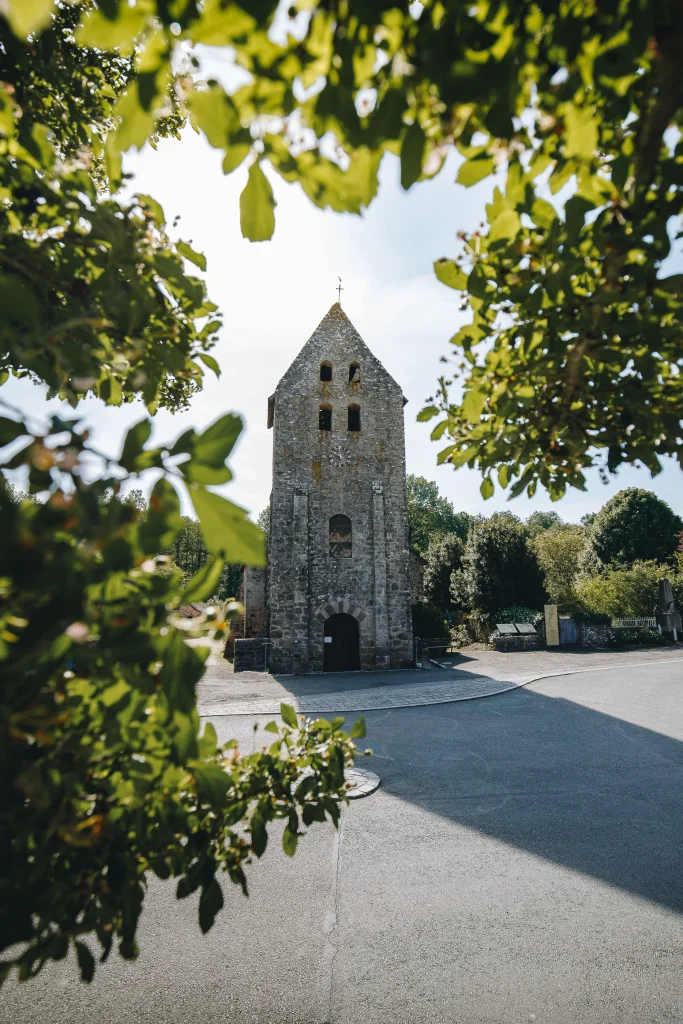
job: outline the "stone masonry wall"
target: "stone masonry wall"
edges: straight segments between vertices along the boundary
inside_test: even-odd
[[[402,667],[412,663],[412,634],[404,453],[403,396],[400,388],[366,346],[338,304],[334,305],[282,378],[271,401],[274,431],[269,580],[270,635],[273,645],[271,665],[276,672],[322,671],[324,621],[342,608],[359,621],[361,668]],[[329,547],[329,519],[336,514],[347,515],[352,524],[352,558],[331,558]],[[360,407],[361,431],[348,431],[347,410],[351,403]],[[332,408],[332,430],[318,429],[321,403]],[[332,381],[320,381],[320,364],[324,361],[332,364]],[[359,364],[358,381],[349,381],[349,364]]]
[[[268,640],[264,638],[235,638],[234,643],[234,671],[267,671],[267,650]]]
[[[243,636],[248,637],[264,637],[268,635],[268,627],[266,601],[266,569],[247,566],[244,571],[243,579],[244,631]]]

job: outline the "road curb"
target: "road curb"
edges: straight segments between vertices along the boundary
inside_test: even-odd
[[[290,704],[301,714],[318,714],[324,711],[357,712],[396,709],[466,701],[494,696],[520,688],[540,680],[616,669],[683,662],[683,656],[674,656],[630,662],[620,662],[552,672],[545,672],[513,681],[494,680],[486,676],[474,676],[470,679],[403,684],[392,687],[378,687],[361,690],[335,691],[297,698],[292,695],[284,698],[284,702]],[[211,704],[199,709],[200,718],[268,715],[279,714],[281,698],[261,698],[257,700]],[[486,680],[490,685],[476,685]]]

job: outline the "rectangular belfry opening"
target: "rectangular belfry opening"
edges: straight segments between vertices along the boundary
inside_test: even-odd
[[[326,361],[320,364],[320,380],[324,382],[328,382],[332,380],[332,364]]]
[[[332,427],[332,410],[330,405],[321,405],[319,411],[319,429],[323,431],[331,431]]]
[[[354,432],[360,432],[361,428],[360,413],[360,406],[356,404],[353,404],[348,407],[348,430]]]

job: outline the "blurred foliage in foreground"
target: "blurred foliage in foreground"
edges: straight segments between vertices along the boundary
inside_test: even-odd
[[[126,959],[137,955],[136,932],[148,874],[178,878],[178,898],[199,890],[199,924],[206,932],[223,904],[221,873],[246,890],[244,867],[266,849],[268,823],[284,818],[283,849],[291,857],[305,827],[329,817],[336,825],[345,791],[344,768],[352,761],[355,745],[340,728],[343,720],[300,722],[292,708],[282,705],[284,725],[268,724],[269,742],[259,752],[242,756],[234,741],[220,747],[210,723],[200,732],[195,691],[210,649],[186,642],[191,636],[221,636],[225,625],[219,612],[209,608],[201,619],[183,620],[179,609],[214,593],[227,550],[235,560],[263,563],[262,533],[237,506],[207,489],[199,478],[225,475],[225,460],[242,426],[236,416],[225,416],[201,434],[189,430],[170,448],[146,448],[149,420],[130,428],[118,461],[99,457],[78,421],[53,417],[46,432],[38,434],[19,418],[0,417],[0,443],[7,454],[2,469],[28,469],[30,497],[18,500],[7,486],[0,494],[0,663],[3,681],[0,717],[0,949],[5,951],[0,980],[15,966],[21,979],[33,977],[47,960],[64,958],[73,945],[84,980],[93,978],[95,939],[105,960],[115,942]],[[158,574],[155,555],[170,545],[182,528],[178,488],[186,488],[200,518],[210,558],[184,586],[179,572]],[[159,474],[146,512],[118,496],[121,476],[153,470]],[[350,735],[364,733],[360,721]]]
[[[493,177],[496,184],[482,230],[460,233],[460,250],[434,264],[439,280],[460,292],[471,321],[454,333],[455,367],[465,388],[455,401],[446,377],[422,419],[443,414],[433,438],[450,437],[439,461],[480,468],[485,499],[498,486],[532,495],[540,482],[557,499],[571,486],[583,488],[587,466],[613,473],[623,463],[641,463],[657,474],[662,454],[682,459],[681,275],[662,272],[680,227],[683,144],[679,139],[683,108],[683,13],[679,0],[581,0],[572,4],[555,0],[432,0],[411,4],[391,0],[295,1],[287,10],[277,2],[75,0],[80,19],[74,40],[96,54],[110,50],[127,63],[123,82],[116,81],[108,114],[113,127],[91,141],[112,187],[121,180],[121,154],[187,119],[222,155],[225,174],[243,165],[249,170],[240,204],[242,232],[254,242],[272,237],[276,203],[264,167],[300,187],[318,207],[360,214],[376,195],[380,162],[387,151],[399,155],[402,187],[438,174],[453,146],[463,158],[456,180],[466,188]],[[102,262],[85,241],[78,274],[103,307],[81,331],[128,359],[140,359],[133,337],[144,341],[149,302],[154,302],[158,275],[168,284],[172,260],[153,257],[133,325],[122,325],[93,282]],[[5,7],[13,35],[35,51],[64,9],[54,0],[7,0]],[[4,130],[30,178],[32,161],[48,169],[50,143],[42,125],[12,127],[12,98],[5,96]],[[239,86],[229,93],[217,81],[199,82],[200,47],[222,48],[240,69]],[[42,228],[45,213],[22,208],[16,212],[19,234]],[[181,332],[178,356],[191,359],[197,340],[190,322]],[[203,300],[181,279],[175,301],[189,294],[188,319]],[[71,188],[70,236],[83,230],[75,217],[82,193]],[[119,226],[133,235],[127,246],[138,246],[135,206]],[[84,239],[101,237],[99,222]],[[20,268],[22,286],[34,287]],[[93,318],[114,325],[95,328]],[[152,395],[155,374],[145,384]]]

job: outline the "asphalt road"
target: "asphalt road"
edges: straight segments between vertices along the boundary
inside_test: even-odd
[[[190,900],[177,903],[171,885],[152,885],[141,925],[142,955],[135,965],[111,958],[88,987],[77,981],[73,963],[55,964],[29,985],[6,987],[0,996],[1,1024],[327,1024],[442,1022],[465,1024],[683,1022],[683,662],[550,679],[495,697],[455,704],[368,713],[368,742],[375,752],[367,765],[383,777],[380,791],[344,810],[339,835],[330,827],[314,827],[291,862],[274,846],[250,872],[251,898],[232,890],[210,936],[201,937]],[[238,735],[244,750],[255,738],[245,717],[215,720],[223,736]]]

